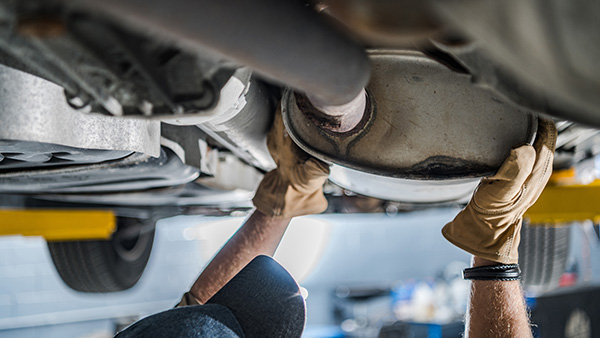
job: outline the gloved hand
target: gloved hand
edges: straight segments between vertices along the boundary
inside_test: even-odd
[[[186,292],[182,297],[180,301],[175,307],[191,306],[196,305],[202,305],[202,303],[195,298],[191,293],[192,292]]]
[[[275,115],[273,126],[270,131],[267,138],[267,146],[278,167],[265,175],[259,186],[253,201],[257,209],[265,215],[286,218],[323,212],[327,207],[328,203],[323,193],[323,186],[329,176],[329,165],[309,155],[300,149],[292,140],[285,129],[279,107]]]
[[[495,175],[482,180],[468,205],[458,214],[454,220],[446,225],[442,231],[445,238],[455,245],[478,257],[505,264],[518,264],[518,248],[523,215],[532,204],[537,200],[547,183],[552,171],[552,166],[557,133],[553,122],[540,119],[537,136],[533,146],[525,145],[512,150],[509,156]]]

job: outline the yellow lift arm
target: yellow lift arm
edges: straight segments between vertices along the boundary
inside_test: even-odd
[[[112,211],[98,210],[65,210],[61,209],[55,210],[44,209],[18,210],[5,209],[0,211],[0,235],[11,235],[40,236],[49,241],[84,240],[101,239],[108,239],[115,230],[116,226],[116,217]]]
[[[547,186],[536,203],[526,212],[526,216],[529,217],[531,224],[535,224],[552,223],[556,224],[580,221],[591,220],[596,224],[600,222],[600,180],[597,180],[592,183],[587,185],[553,186]]]

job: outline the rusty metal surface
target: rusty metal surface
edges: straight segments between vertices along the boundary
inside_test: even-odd
[[[467,177],[479,177],[491,174],[500,166],[513,146],[530,142],[535,132],[537,119],[531,112],[520,108],[499,97],[487,89],[473,85],[469,75],[455,72],[418,52],[378,50],[370,53],[373,75],[367,90],[371,107],[363,121],[356,129],[346,133],[333,133],[322,128],[308,115],[300,112],[296,103],[300,97],[287,90],[282,101],[282,110],[287,130],[296,143],[307,152],[323,160],[360,171],[391,177],[427,180],[437,180]]]
[[[331,105],[307,94],[310,104],[318,111],[317,115],[321,115],[325,120],[329,120],[336,125],[329,128],[331,131],[338,132],[346,132],[352,130],[361,122],[367,103],[367,96],[365,90],[363,89],[356,98],[345,104],[341,105]]]

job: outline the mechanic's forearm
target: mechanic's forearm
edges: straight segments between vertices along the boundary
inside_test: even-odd
[[[288,226],[291,219],[284,219],[267,216],[258,211],[254,212],[241,227],[229,240],[216,255],[200,275],[189,292],[202,304],[208,300],[256,256],[263,255],[267,255],[272,256],[277,248]]]
[[[532,337],[530,325],[521,287],[519,281],[472,281],[470,301],[466,323],[466,337],[471,338],[509,338],[518,337],[523,338]],[[494,265],[498,263],[475,257],[473,261],[473,266],[479,266]]]

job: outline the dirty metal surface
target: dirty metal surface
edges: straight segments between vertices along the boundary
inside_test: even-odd
[[[370,104],[363,121],[357,128],[346,133],[334,133],[320,127],[310,115],[301,112],[297,105],[302,105],[302,96],[286,91],[282,103],[282,110],[286,127],[290,135],[299,146],[309,153],[326,161],[356,170],[383,176],[424,180],[438,180],[485,176],[494,173],[509,153],[511,147],[531,142],[537,128],[537,118],[529,111],[522,109],[499,97],[487,89],[473,85],[469,75],[455,72],[418,52],[377,50],[370,53],[373,77],[367,89]]]
[[[197,1],[181,0],[164,1],[160,0],[76,0],[68,3],[94,13],[103,13],[116,22],[124,23],[133,29],[172,41],[193,51],[200,50],[224,56],[238,64],[247,66],[268,78],[305,92],[311,93],[333,104],[345,104],[357,96],[369,78],[369,61],[362,45],[346,35],[334,24],[301,2],[273,0],[250,1],[244,0]]]
[[[241,72],[236,72],[245,85],[244,94],[240,95],[236,104],[226,112],[198,126],[202,130],[219,142],[243,160],[256,167],[266,171],[273,170],[276,166],[267,148],[266,143],[267,134],[272,125],[275,103],[264,84],[251,77],[250,71],[245,75]]]
[[[95,114],[85,114],[70,107],[64,99],[64,90],[60,86],[38,77],[4,66],[0,64],[0,132],[0,139],[51,143],[75,148],[133,151],[153,156],[160,156],[160,122],[136,119],[117,118]]]
[[[0,171],[20,169],[32,169],[69,166],[100,163],[122,159],[133,153],[129,151],[81,149],[46,143],[21,141],[0,140]]]
[[[64,194],[117,193],[183,185],[189,183],[198,178],[198,170],[184,164],[170,149],[161,149],[159,157],[153,157],[140,153],[135,153],[123,159],[94,164],[56,168],[46,168],[35,170],[12,171],[0,174],[0,193],[23,193],[32,194],[53,193]]]
[[[65,88],[65,98],[75,109],[90,109],[95,112],[116,116],[133,116],[142,117],[179,115],[198,112],[213,107],[219,99],[219,91],[234,69],[219,60],[195,51],[185,51],[170,42],[150,36],[145,32],[136,32],[100,17],[94,13],[86,13],[63,2],[39,0],[24,1],[0,0],[0,15],[3,19],[3,28],[0,34],[0,63],[46,79]]]
[[[468,33],[475,46],[466,46],[469,50],[455,46],[442,47],[468,68],[477,78],[515,101],[551,115],[595,127],[600,127],[600,68],[597,63],[600,55],[600,20],[600,2],[581,0],[536,0],[524,1],[463,0],[459,1],[437,1],[441,13],[457,30]]]
[[[195,126],[244,161],[262,170],[269,171],[275,168],[275,164],[266,146],[266,140],[267,134],[272,124],[275,102],[264,84],[252,77],[253,71],[247,68],[239,68],[233,75],[221,91],[219,102],[212,110],[203,111],[201,115],[191,114],[161,119],[164,123],[180,126]],[[180,133],[179,138],[187,139],[186,135]],[[163,125],[162,135],[164,138],[166,129]]]
[[[39,195],[35,198],[47,200],[82,204],[130,206],[139,206],[159,208],[169,206],[193,206],[197,207],[202,206],[226,209],[231,208],[252,208],[252,198],[255,192],[240,189],[232,190],[222,190],[214,189],[192,182],[175,189],[156,189],[149,191],[143,191],[121,192],[106,194],[55,194]],[[183,210],[179,210],[173,215],[179,215],[184,214]]]

